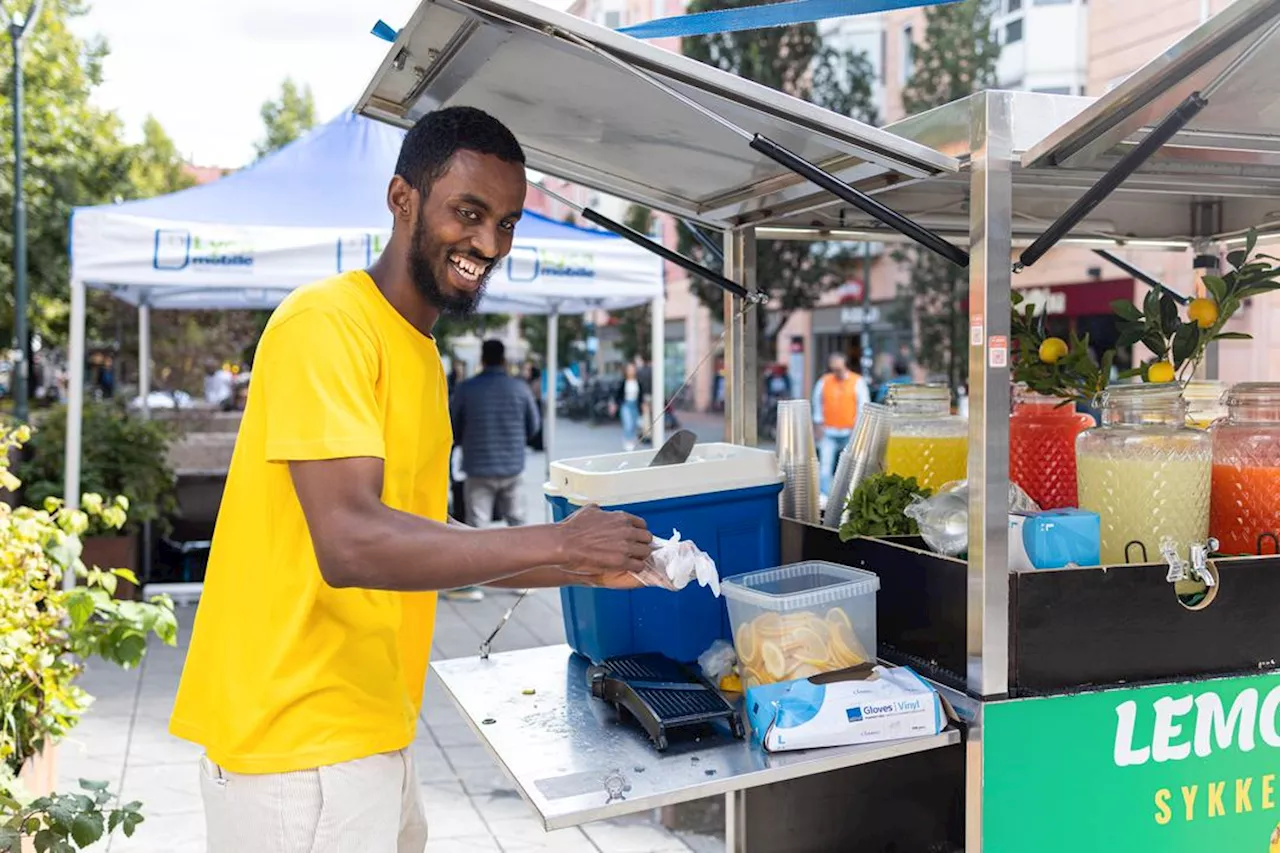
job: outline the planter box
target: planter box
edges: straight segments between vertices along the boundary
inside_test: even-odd
[[[138,537],[134,535],[86,537],[83,542],[82,561],[89,567],[96,566],[102,569],[123,568],[132,570],[137,576],[140,571]],[[119,579],[115,598],[123,600],[136,600],[139,596],[139,590],[135,585],[123,579]]]
[[[57,781],[57,744],[49,744],[36,756],[28,760],[23,766],[19,774],[19,780],[31,794],[37,797],[46,796],[54,792]],[[21,849],[22,853],[36,853],[31,838],[23,837]]]

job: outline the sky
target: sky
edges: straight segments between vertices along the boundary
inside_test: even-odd
[[[73,26],[79,35],[104,35],[111,51],[104,63],[105,82],[94,95],[98,105],[118,111],[131,141],[140,139],[142,123],[148,114],[156,116],[188,161],[201,166],[239,167],[253,160],[253,143],[262,136],[261,103],[276,96],[286,75],[314,90],[318,122],[324,122],[350,107],[361,94],[391,45],[369,33],[378,17],[397,29],[410,18],[419,0],[177,0],[91,0],[91,11]],[[538,0],[546,5],[564,9],[569,2]]]

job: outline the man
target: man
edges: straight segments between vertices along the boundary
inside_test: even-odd
[[[527,383],[507,373],[505,347],[501,340],[489,339],[482,344],[481,373],[459,385],[451,403],[451,416],[455,443],[461,447],[465,515],[468,525],[479,528],[500,518],[513,528],[525,523],[522,480],[526,457],[525,448],[540,428],[540,417],[535,401]],[[457,600],[480,600],[484,593],[475,586],[447,592],[447,597]]]
[[[423,693],[438,591],[478,584],[523,588],[583,584],[632,589],[652,539],[638,518],[588,507],[556,525],[475,530],[447,519],[448,466],[452,441],[445,377],[432,328],[442,313],[474,311],[491,270],[509,250],[525,197],[524,155],[517,141],[499,121],[476,109],[452,108],[429,114],[407,133],[386,195],[394,226],[387,247],[367,271],[352,271],[296,290],[276,310],[263,334],[215,532],[207,575],[171,723],[172,734],[202,745],[201,781],[211,853],[423,853],[427,830],[410,750]]]
[[[821,493],[828,496],[839,457],[851,437],[859,406],[870,400],[869,387],[862,376],[850,370],[845,354],[835,353],[829,357],[829,372],[821,377],[815,385],[812,398],[814,424],[822,433],[819,449]]]

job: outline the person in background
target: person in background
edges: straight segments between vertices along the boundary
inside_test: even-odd
[[[525,524],[522,482],[527,445],[540,428],[540,418],[536,402],[525,381],[509,374],[506,366],[505,347],[501,340],[489,339],[483,343],[481,353],[482,372],[458,386],[450,406],[455,443],[462,448],[462,471],[465,476],[464,497],[467,525],[478,528],[488,526],[495,518],[502,518],[510,528]],[[477,587],[472,586],[446,592],[446,598],[479,601],[484,593]]]
[[[629,452],[635,449],[637,445],[639,417],[646,398],[643,384],[639,380],[635,363],[629,363],[624,366],[623,380],[618,389],[615,404],[623,429],[623,442],[624,450]]]
[[[206,375],[204,382],[204,392],[205,402],[212,406],[224,411],[230,408],[233,396],[233,386],[231,373],[214,359],[209,359],[205,361]]]
[[[892,385],[910,384],[911,380],[909,363],[901,356],[893,361],[893,375],[883,383],[877,392],[875,402],[885,403],[890,389]]]
[[[828,495],[839,456],[851,437],[859,406],[870,402],[869,388],[864,378],[849,369],[846,355],[836,352],[829,357],[829,371],[820,378],[814,386],[812,398],[814,424],[821,432],[819,455],[822,494]]]
[[[530,440],[529,447],[536,452],[542,452],[544,447],[542,423],[546,417],[541,368],[530,362],[526,367],[526,379],[530,392],[534,396],[540,415],[539,427]]]

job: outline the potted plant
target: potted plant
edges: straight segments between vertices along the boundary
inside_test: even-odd
[[[81,536],[95,523],[114,530],[126,526],[128,503],[122,496],[109,501],[91,493],[82,499],[83,510],[64,506],[57,497],[46,498],[41,509],[0,504],[0,853],[72,851],[86,847],[117,827],[129,835],[142,820],[139,802],[115,806],[105,783],[81,781],[82,792],[54,794],[52,767],[58,743],[77,723],[93,699],[76,684],[87,658],[95,656],[131,669],[142,661],[150,635],[174,646],[178,628],[170,599],[156,596],[150,602],[122,601],[112,597],[118,581],[137,582],[128,568],[102,569],[82,561]],[[8,452],[27,440],[30,431],[25,427],[0,429],[0,489],[15,492],[21,484],[8,469]],[[62,580],[70,573],[80,583],[67,589]]]
[[[90,528],[84,532],[85,560],[92,564],[116,566],[137,571],[140,566],[138,536],[145,522],[151,522],[157,535],[166,535],[177,506],[175,494],[176,477],[167,457],[174,430],[172,424],[131,414],[122,404],[86,401],[82,416],[81,492],[92,494],[116,494],[128,499],[129,519],[118,529],[102,523],[99,517],[91,518]],[[22,498],[28,505],[41,506],[46,498],[63,494],[66,436],[66,407],[54,407],[40,420],[16,473],[25,485]],[[132,598],[138,593],[132,581],[124,581],[116,591],[119,598]]]

